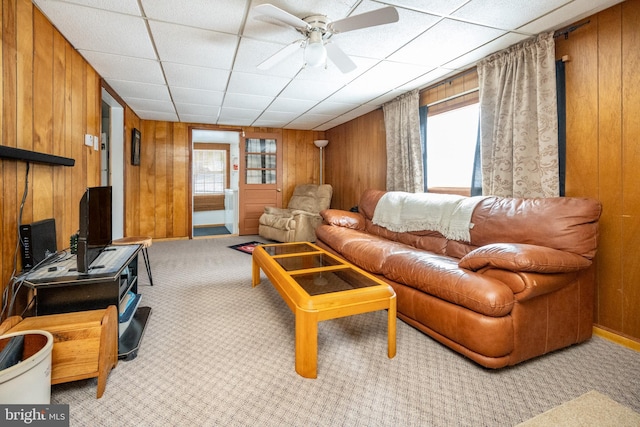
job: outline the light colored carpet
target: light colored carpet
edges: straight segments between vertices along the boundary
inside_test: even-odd
[[[302,379],[294,370],[294,317],[289,309],[266,278],[256,289],[251,287],[251,256],[226,247],[259,238],[255,236],[235,236],[220,238],[155,242],[149,251],[155,286],[150,287],[140,258],[142,304],[151,306],[153,310],[137,359],[120,362],[110,375],[103,398],[95,399],[96,379],[52,386],[52,403],[70,403],[71,426],[388,426],[514,426],[594,389],[635,410],[640,412],[640,354],[597,337],[587,342],[507,369],[486,370],[402,322],[397,324],[397,357],[387,359],[386,312],[380,311],[319,323],[318,379]]]
[[[578,427],[587,426],[610,427],[635,427],[640,426],[640,415],[626,406],[621,405],[613,400],[596,391],[591,391],[583,395],[518,425],[518,427],[545,427],[549,426],[560,427]]]

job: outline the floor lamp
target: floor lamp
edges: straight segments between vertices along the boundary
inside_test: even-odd
[[[323,171],[324,167],[323,162],[323,148],[326,147],[329,141],[327,140],[314,140],[314,145],[319,148],[320,152],[320,185],[324,184],[323,175]]]

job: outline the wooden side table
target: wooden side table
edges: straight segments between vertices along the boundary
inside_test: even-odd
[[[119,239],[113,240],[111,244],[115,246],[129,245],[136,244],[142,245],[142,249],[143,257],[151,286],[153,286],[153,282],[150,264],[148,252],[148,247],[152,246],[152,238],[148,236],[132,236]]]

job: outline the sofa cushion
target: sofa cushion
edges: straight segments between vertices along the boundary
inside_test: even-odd
[[[371,235],[360,231],[325,225],[321,225],[316,230],[316,234],[320,240],[336,251],[349,262],[371,273],[378,274],[382,274],[382,265],[388,257],[395,253],[407,253],[414,249],[405,245],[387,240],[381,237]]]
[[[358,230],[364,230],[365,226],[365,221],[363,216],[358,213],[332,209],[324,209],[320,213],[326,223],[330,225]]]
[[[485,315],[497,317],[509,314],[515,301],[513,292],[507,285],[493,278],[458,267],[458,259],[414,249],[409,252],[390,254],[383,263],[382,273],[386,278],[417,289],[426,293]]]
[[[490,197],[478,204],[472,216],[473,227],[470,231],[472,245],[479,247],[494,243],[517,243],[543,246],[580,255],[590,259],[594,258],[597,248],[598,222],[601,212],[601,204],[595,199],[562,197],[525,199],[521,198],[506,198]]]
[[[535,245],[515,244],[490,244],[477,249],[464,256],[459,263],[460,267],[476,271],[486,267],[498,268],[513,271],[521,271],[545,273],[563,273],[583,270],[591,265],[591,261],[581,256],[571,253]]]

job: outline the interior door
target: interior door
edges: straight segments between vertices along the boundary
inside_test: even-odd
[[[281,183],[282,179],[282,154],[280,134],[264,133],[246,133],[240,145],[240,163],[239,204],[239,235],[258,234],[259,218],[264,211],[265,206],[281,207],[282,201]]]

